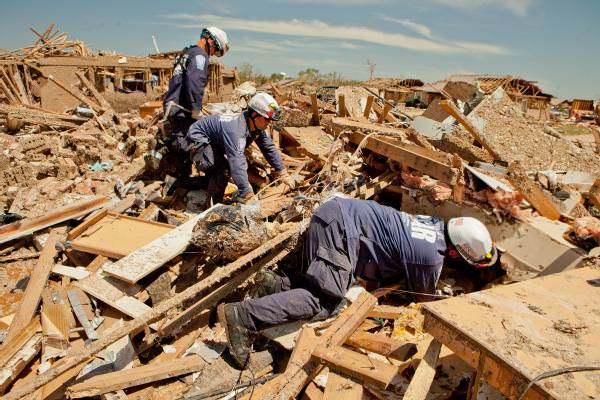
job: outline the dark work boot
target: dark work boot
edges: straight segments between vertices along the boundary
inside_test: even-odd
[[[232,303],[230,304],[220,304],[217,308],[217,314],[219,322],[225,329],[227,337],[228,343],[227,343],[230,354],[236,363],[240,368],[244,369],[249,359],[251,342],[250,339],[249,330],[245,327],[243,325],[238,312],[238,303]]]
[[[277,283],[278,277],[276,273],[266,268],[261,268],[257,273],[255,279],[255,283],[254,287],[250,290],[249,295],[252,298],[257,298],[266,296],[277,292]]]

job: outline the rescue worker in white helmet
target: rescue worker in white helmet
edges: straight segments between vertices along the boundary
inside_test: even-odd
[[[163,99],[163,107],[165,115],[169,122],[172,137],[185,136],[192,123],[202,115],[202,103],[206,85],[208,81],[209,61],[210,56],[222,57],[229,49],[229,43],[226,32],[216,27],[209,27],[202,30],[200,38],[196,44],[185,48],[175,60],[173,73],[168,90]]]
[[[436,299],[436,288],[443,266],[449,262],[448,258],[464,259],[467,263],[476,267],[490,267],[497,261],[497,251],[485,226],[477,219],[466,217],[451,219],[446,225],[442,219],[429,216],[408,214],[372,201],[334,197],[319,206],[313,214],[303,246],[304,251],[303,264],[298,268],[302,275],[294,282],[291,274],[280,276],[269,270],[260,270],[257,279],[258,289],[256,293],[263,296],[245,300],[239,303],[221,304],[217,309],[219,320],[226,330],[230,354],[239,366],[245,367],[250,351],[250,332],[256,332],[274,325],[301,319],[324,319],[336,314],[341,308],[346,293],[355,280],[359,278],[371,284],[382,286],[402,282],[405,289],[419,301],[428,301]]]
[[[193,162],[198,170],[204,172],[208,180],[207,190],[209,199],[215,204],[222,201],[224,193],[230,174],[238,188],[237,198],[238,202],[245,202],[253,196],[253,189],[248,180],[247,167],[247,162],[244,151],[252,142],[256,143],[266,159],[276,172],[276,177],[292,189],[297,185],[295,179],[287,173],[280,154],[266,130],[271,121],[278,120],[280,116],[280,108],[273,97],[265,93],[257,93],[249,100],[247,110],[238,114],[228,114],[207,116],[192,124],[186,136],[178,138],[177,146],[180,158],[188,163],[190,168]]]

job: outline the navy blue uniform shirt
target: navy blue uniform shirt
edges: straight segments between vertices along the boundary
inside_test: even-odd
[[[165,111],[167,103],[171,101],[192,112],[202,110],[202,102],[208,78],[209,62],[209,56],[203,49],[197,46],[193,46],[186,49],[181,56],[179,60],[176,60],[172,78],[169,83],[169,88],[163,100]],[[170,113],[169,117],[191,117],[190,113],[184,111],[177,107],[172,107]]]
[[[372,201],[342,198],[335,198],[329,201],[336,201],[339,205],[344,222],[349,261],[355,268],[355,275],[367,280],[386,281],[405,279],[409,290],[419,293],[433,294],[442,269],[446,248],[444,232],[444,221],[434,217],[408,214]],[[421,299],[431,300],[431,298],[423,297]]]

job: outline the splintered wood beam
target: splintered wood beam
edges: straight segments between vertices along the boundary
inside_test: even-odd
[[[553,203],[544,194],[540,187],[533,181],[529,178],[526,172],[519,163],[515,162],[508,165],[507,177],[509,181],[517,191],[519,191],[523,196],[539,213],[541,215],[551,220],[559,220],[561,215]]]
[[[452,101],[448,100],[441,100],[440,103],[441,107],[449,114],[455,118],[458,122],[462,124],[465,128],[477,142],[481,144],[492,156],[496,160],[502,160],[502,158],[497,152],[483,136],[479,131],[456,106]]]
[[[344,117],[348,116],[348,114],[345,103],[345,96],[342,94],[341,93],[338,97],[338,101],[339,115],[340,117]]]
[[[331,346],[319,345],[313,351],[312,356],[329,367],[329,368],[350,376],[362,382],[384,389],[387,387],[398,373],[399,369],[397,366],[373,359],[368,356],[344,348],[339,346]]]
[[[68,394],[70,398],[77,398],[97,396],[105,393],[153,382],[199,371],[207,364],[200,356],[193,355],[187,357],[139,367],[98,375],[69,387]]]
[[[30,323],[34,316],[39,305],[42,293],[54,264],[54,258],[57,253],[55,245],[61,238],[66,231],[66,227],[52,229],[39,258],[33,274],[31,276],[28,283],[21,302],[9,329],[4,343],[8,343],[15,337]]]
[[[41,328],[39,317],[35,317],[28,325],[14,336],[10,343],[6,341],[0,348],[0,395],[17,378],[20,373],[37,353],[41,347],[42,336],[37,333]]]
[[[316,126],[320,125],[319,111],[317,95],[316,94],[312,94],[311,96],[311,100],[312,116],[311,124]]]
[[[441,343],[435,339],[433,339],[430,344],[423,359],[420,361],[416,371],[403,397],[404,400],[425,400],[429,391],[432,382],[434,378],[441,347]]]
[[[380,136],[372,136],[365,139],[366,135],[358,132],[354,132],[349,135],[349,140],[353,143],[358,145],[362,144],[364,148],[395,161],[405,164],[414,169],[441,181],[451,185],[455,184],[457,179],[456,172],[447,162],[442,161],[446,156],[444,153],[428,150],[415,145],[404,144],[398,141]]]
[[[312,359],[309,351],[297,352],[295,357],[291,358],[284,373],[262,386],[255,389],[252,398],[268,399],[295,398],[308,383],[318,374],[322,367],[318,360]],[[375,306],[377,299],[368,293],[363,293],[346,309],[334,320],[332,324],[318,339],[317,344],[328,346],[339,346],[344,343],[361,324],[367,316],[370,310]],[[245,395],[243,399],[249,399],[249,395]]]
[[[415,343],[406,343],[383,335],[375,334],[358,330],[344,343],[357,348],[361,348],[384,356],[402,361],[406,361],[416,353],[417,349]]]
[[[393,123],[398,122],[397,118],[389,112],[389,110],[393,107],[390,103],[386,102],[384,103],[384,107],[380,106],[376,101],[372,105],[373,110],[378,114],[380,115],[380,119],[381,119],[381,115],[383,115],[383,119],[381,123],[385,121]],[[388,107],[388,111],[387,112],[384,113],[386,107]]]
[[[390,111],[391,107],[391,105],[390,104],[386,102],[384,105],[383,110],[382,110],[378,120],[378,123],[382,123],[385,121],[389,111]]]
[[[109,202],[109,198],[104,196],[97,196],[91,199],[80,201],[66,206],[44,215],[37,217],[28,218],[0,227],[0,244],[29,235],[37,231],[70,219],[81,217],[97,209],[102,207]]]
[[[172,297],[162,302],[139,318],[126,322],[120,327],[108,333],[105,332],[101,338],[82,350],[70,351],[65,355],[64,362],[56,363],[53,367],[8,393],[3,400],[15,400],[20,399],[62,375],[69,370],[76,367],[124,336],[143,330],[148,325],[161,319],[171,310],[188,301],[195,299],[200,295],[204,294],[224,279],[242,270],[244,266],[261,256],[271,251],[277,246],[290,241],[290,239],[302,233],[296,224],[289,229],[233,262],[219,269],[219,273],[213,274]],[[369,312],[365,310],[365,315]]]
[[[370,95],[367,97],[367,101],[363,115],[368,121],[370,114],[374,99],[374,96]]]

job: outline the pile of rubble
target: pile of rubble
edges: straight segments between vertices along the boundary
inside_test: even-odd
[[[224,202],[206,209],[203,189],[189,190],[173,183],[174,179],[155,180],[146,172],[143,156],[151,150],[162,119],[161,108],[153,105],[143,118],[137,110],[117,112],[105,94],[85,76],[87,67],[67,67],[80,79],[70,85],[39,67],[52,55],[72,60],[91,56],[84,44],[68,41],[49,27],[33,46],[1,56],[11,63],[2,77],[0,180],[4,213],[0,230],[0,328],[0,389],[7,398],[197,398],[324,398],[347,396],[355,398],[424,398],[429,391],[442,399],[498,389],[508,397],[524,389],[532,372],[504,367],[504,376],[485,363],[484,349],[472,349],[448,332],[459,327],[450,322],[441,330],[435,308],[411,303],[399,284],[369,292],[356,287],[348,295],[349,306],[338,316],[322,322],[301,321],[261,331],[247,370],[241,371],[227,358],[224,329],[214,322],[213,311],[219,302],[240,300],[253,291],[253,279],[261,268],[281,269],[301,262],[302,235],[316,205],[334,193],[376,201],[410,212],[449,217],[472,214],[485,222],[503,253],[499,268],[468,272],[445,267],[438,286],[441,299],[497,286],[579,267],[585,263],[596,265],[600,231],[600,156],[547,133],[544,125],[528,118],[501,89],[470,100],[445,89],[446,98],[424,115],[443,115],[425,128],[414,121],[415,111],[394,104],[372,87],[339,87],[332,102],[322,100],[295,80],[266,86],[283,108],[283,116],[270,132],[287,168],[303,179],[295,193],[271,178],[273,172],[258,150],[249,148],[248,174],[260,204],[241,206],[232,204],[231,187]],[[205,106],[205,114],[241,110],[255,86],[234,84]],[[75,105],[60,112],[43,109],[43,100],[35,94],[33,79],[50,81],[75,100]],[[561,320],[553,329],[568,333],[577,347],[586,344],[588,326]],[[438,302],[467,299],[473,306],[493,306],[468,294]],[[565,362],[580,363],[582,351],[563,356]],[[542,315],[547,311],[530,304],[529,311]],[[18,75],[34,72],[21,86]],[[462,359],[449,360],[450,349]],[[524,345],[512,353],[533,349]],[[441,126],[432,136],[434,122]]]

